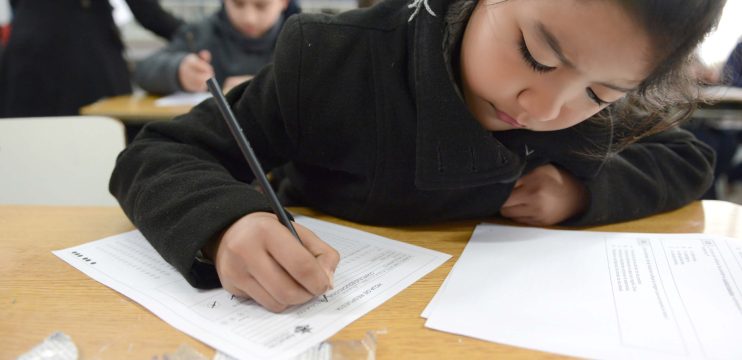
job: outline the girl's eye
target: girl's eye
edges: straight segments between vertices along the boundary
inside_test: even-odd
[[[598,97],[594,91],[590,88],[588,88],[586,89],[587,95],[588,97],[599,106],[601,106],[606,104],[609,103],[605,101]]]
[[[556,67],[552,67],[544,65],[535,60],[528,49],[525,41],[524,37],[521,37],[519,48],[522,56],[527,65],[529,65],[535,72],[540,73],[544,73],[552,71],[556,69]]]

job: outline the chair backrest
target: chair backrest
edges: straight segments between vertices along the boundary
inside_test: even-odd
[[[111,118],[94,116],[72,116],[68,117],[16,118],[0,119],[0,204],[94,205],[115,205],[117,201],[108,193],[108,181],[118,153],[125,147],[125,135],[124,126],[118,121]]]

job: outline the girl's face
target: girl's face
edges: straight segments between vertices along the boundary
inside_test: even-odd
[[[225,0],[225,7],[228,18],[233,26],[244,35],[250,38],[257,38],[265,34],[276,22],[288,4],[288,0]]]
[[[636,87],[651,71],[650,39],[615,1],[556,0],[512,0],[498,3],[494,0],[480,0],[473,12],[464,34],[460,59],[462,85],[466,103],[475,118],[488,130],[497,131],[523,128],[534,131],[552,131],[567,128],[585,120]]]

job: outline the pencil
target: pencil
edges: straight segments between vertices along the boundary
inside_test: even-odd
[[[207,81],[207,85],[214,98],[221,113],[231,132],[242,152],[259,184],[263,191],[268,197],[271,207],[283,225],[288,228],[294,237],[303,245],[302,241],[298,235],[289,218],[269,183],[265,173],[264,173],[260,164],[251,147],[249,142],[245,136],[227,102],[216,79],[212,77]],[[324,301],[328,302],[327,296],[323,294]]]
[[[199,59],[204,60],[196,46],[195,37],[194,33],[192,31],[188,31],[185,35],[186,39],[186,43],[189,52],[195,54]]]
[[[245,136],[227,102],[216,79],[212,77],[207,82],[208,87],[213,96],[222,115],[248,164],[264,193],[268,198],[271,207],[281,223],[285,226],[298,241],[303,244],[291,222],[286,212],[280,203],[275,193],[270,185],[266,176],[246,137]]]
[[[188,48],[188,51],[193,53],[197,53],[197,51],[195,45],[195,37],[192,31],[188,31],[185,35],[186,39],[186,44]]]

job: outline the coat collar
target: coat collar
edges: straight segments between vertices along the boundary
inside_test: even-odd
[[[436,16],[422,8],[411,22],[414,30],[413,44],[414,77],[417,117],[416,160],[416,184],[419,188],[427,190],[461,188],[479,186],[499,182],[512,182],[520,175],[525,163],[521,157],[510,151],[498,141],[473,118],[462,99],[458,96],[455,86],[450,80],[442,50],[443,36],[443,20],[448,4],[446,0],[428,0],[427,4]]]
[[[420,9],[412,21],[413,35],[413,70],[417,117],[416,160],[416,171],[415,184],[419,189],[430,190],[465,188],[498,183],[512,182],[518,179],[526,167],[526,162],[536,158],[562,166],[581,178],[593,177],[600,168],[611,143],[612,133],[611,128],[588,121],[564,130],[552,132],[535,132],[524,130],[516,130],[493,134],[482,127],[469,111],[449,77],[442,49],[444,20],[449,2],[445,0],[426,0],[433,16],[426,8]]]

